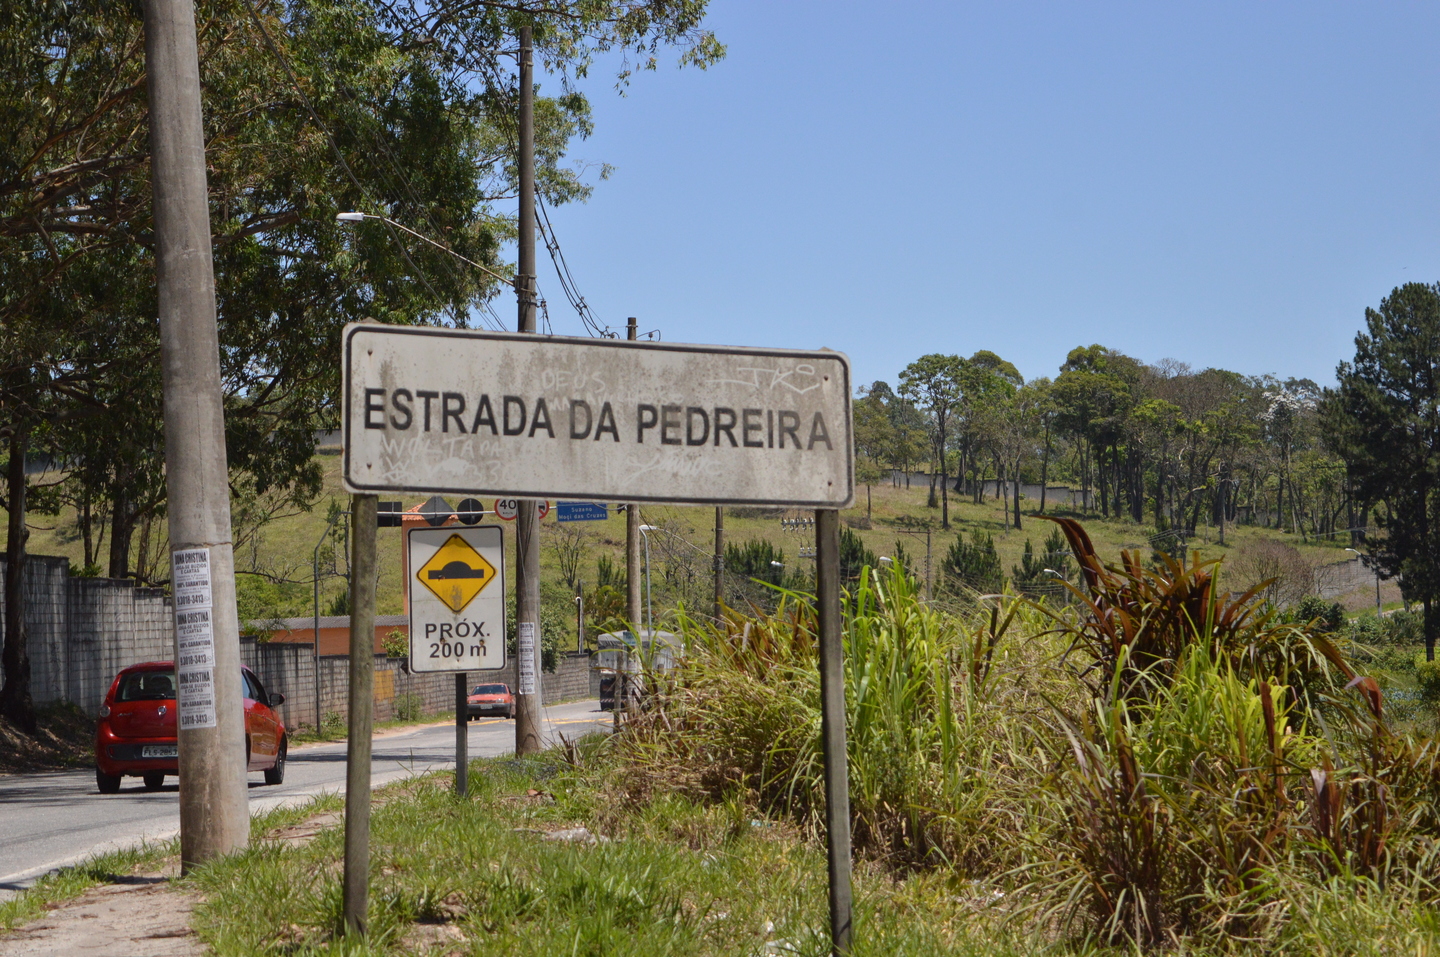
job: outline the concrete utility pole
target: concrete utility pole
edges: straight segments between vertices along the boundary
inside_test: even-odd
[[[631,502],[626,509],[626,553],[627,587],[626,619],[633,627],[638,628],[642,618],[642,599],[640,569],[641,561],[640,517],[637,503]],[[627,320],[627,339],[634,342],[638,336],[637,318],[630,316]]]
[[[144,13],[163,390],[169,532],[175,593],[181,853],[182,871],[247,845],[249,833],[243,702],[236,612],[228,478],[195,23],[192,3],[175,0],[146,0]]]
[[[352,495],[351,550],[351,595],[345,831],[345,853],[343,877],[343,909],[346,934],[364,936],[367,926],[369,843],[370,824],[376,586],[377,495]]]
[[[519,499],[516,521],[517,555],[516,595],[517,675],[515,732],[517,756],[534,753],[541,749],[541,693],[540,689],[539,580],[540,571],[538,506],[535,500]],[[531,27],[520,28],[519,183],[517,289],[519,333],[536,333],[533,74]]]
[[[723,580],[723,507],[717,506],[715,512],[714,569],[714,615],[717,625],[721,623],[724,603]]]

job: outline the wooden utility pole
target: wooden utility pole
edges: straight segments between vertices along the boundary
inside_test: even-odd
[[[179,0],[145,0],[144,18],[165,435],[168,526],[175,591],[180,826],[182,871],[247,845],[249,833],[243,702],[235,596],[229,492],[196,34],[192,3]]]
[[[376,583],[377,496],[358,494],[352,496],[348,722],[343,885],[343,915],[346,934],[364,936],[367,926],[369,845],[370,825]]]
[[[517,673],[515,732],[517,756],[534,753],[541,749],[542,696],[540,686],[539,582],[540,568],[538,503],[531,499],[519,499],[516,520],[517,553],[516,596]],[[519,193],[517,270],[518,332],[536,333],[533,75],[532,29],[527,26],[520,28],[519,99]]]

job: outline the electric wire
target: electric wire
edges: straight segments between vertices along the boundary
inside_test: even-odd
[[[618,338],[618,334],[597,321],[584,297],[579,293],[578,286],[566,261],[550,220],[542,194],[537,189],[535,197],[536,225],[560,281],[564,295],[581,320],[586,331],[591,337]],[[504,131],[512,149],[518,149],[511,113],[502,110],[500,126]],[[492,80],[496,82],[497,93],[506,85],[492,62],[489,66]]]

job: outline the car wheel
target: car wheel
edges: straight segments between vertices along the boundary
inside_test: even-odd
[[[287,738],[282,736],[277,754],[275,763],[273,767],[264,771],[264,777],[266,785],[278,785],[283,784],[288,747]]]
[[[118,793],[121,783],[121,776],[106,774],[97,768],[96,773],[97,788],[101,794],[113,794]]]
[[[163,785],[165,774],[162,772],[147,772],[142,775],[144,786],[147,790],[154,791],[160,789]]]

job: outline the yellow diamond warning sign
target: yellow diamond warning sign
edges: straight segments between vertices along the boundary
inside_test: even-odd
[[[416,572],[416,578],[453,611],[458,613],[483,591],[496,575],[495,567],[459,534],[452,534],[436,552]]]

